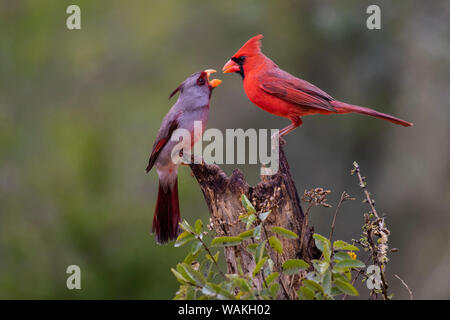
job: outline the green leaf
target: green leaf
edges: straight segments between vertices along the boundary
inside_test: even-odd
[[[188,282],[195,284],[195,280],[191,277],[189,273],[188,274],[184,268],[183,269],[183,264],[186,264],[184,263],[178,263],[176,267],[176,271],[178,271],[187,281]]]
[[[314,234],[313,235],[314,240],[315,238],[316,245],[323,253],[323,247],[326,246],[330,247],[330,241],[326,238],[319,234],[316,233]]]
[[[202,293],[208,296],[216,297],[217,299],[224,300],[233,300],[235,299],[234,295],[233,295],[223,288],[220,287],[220,286],[210,282],[208,282],[202,289]]]
[[[213,239],[211,243],[211,246],[234,246],[239,245],[242,241],[242,239],[238,237],[228,237],[224,236],[226,237],[218,237]]]
[[[252,273],[253,277],[257,276],[256,275],[261,269],[264,265],[268,259],[268,257],[263,257],[256,265]]]
[[[336,240],[338,241],[334,241],[333,246],[334,249],[337,250],[346,250],[355,251],[359,251],[359,249],[357,247],[346,242],[341,240]]]
[[[243,279],[238,277],[239,278],[235,278],[234,281],[235,285],[240,288],[241,291],[247,292],[251,290],[251,287],[247,281]]]
[[[307,279],[313,281],[317,283],[321,282],[321,278],[320,274],[319,274],[315,271],[311,271],[307,273],[306,278]]]
[[[180,227],[185,231],[192,233],[194,233],[194,230],[193,229],[186,220],[184,220],[180,223]]]
[[[347,278],[343,275],[342,274],[337,272],[333,272],[333,279],[336,280],[338,279],[344,281],[348,282],[348,278]]]
[[[334,260],[337,261],[346,260],[350,258],[348,254],[345,252],[336,252],[334,255]]]
[[[339,280],[341,279],[336,279],[334,282],[338,289],[344,293],[353,296],[358,296],[359,294],[357,290],[349,283],[345,281]]]
[[[255,209],[249,200],[245,195],[246,194],[242,194],[241,199],[241,201],[243,205],[247,212],[248,213],[256,213],[256,211]]]
[[[298,238],[298,235],[295,233],[287,229],[280,227],[273,226],[271,230],[273,231],[273,232],[288,238],[290,239],[294,239]]]
[[[250,214],[247,219],[246,224],[246,230],[249,230],[252,225],[256,219],[256,215],[254,214]]]
[[[335,264],[335,267],[338,268],[364,268],[365,266],[365,264],[361,261],[360,260],[346,259],[347,260],[342,260]]]
[[[331,296],[335,296],[343,293],[341,292],[343,291],[341,291],[335,286],[331,288],[330,294]]]
[[[178,236],[174,245],[176,247],[180,247],[189,242],[195,239],[195,236],[191,233],[187,231],[185,231]]]
[[[198,253],[202,246],[202,243],[200,241],[196,240],[193,244],[191,249],[191,253],[194,255],[196,255]]]
[[[198,235],[199,234],[202,232],[203,227],[203,223],[199,218],[195,223],[195,231]]]
[[[283,270],[283,272],[289,275],[292,275],[297,273],[308,268],[309,268],[309,264],[304,261],[305,260],[299,259],[291,259],[285,261],[282,266]]]
[[[263,257],[265,253],[265,245],[267,241],[268,240],[264,240],[257,246],[255,254],[255,260],[257,264]]]
[[[256,220],[257,218],[255,214],[244,214],[240,216],[239,215],[239,220],[245,223],[246,223],[246,230],[250,229],[250,228]]]
[[[304,286],[297,291],[297,292],[299,299],[304,300],[314,300],[315,296],[314,292],[309,288]]]
[[[279,272],[274,272],[272,273],[266,277],[266,282],[268,285],[279,276]]]
[[[318,259],[314,259],[310,261],[313,263],[314,268],[318,273],[322,275],[323,274],[328,270],[329,266],[329,262],[325,261],[317,260]]]
[[[271,212],[271,210],[269,210],[269,211],[261,213],[258,216],[259,218],[262,222],[266,220],[266,219],[269,215]]]
[[[188,287],[187,288],[187,292],[186,299],[189,300],[195,300],[196,296],[196,289],[190,286]]]
[[[185,278],[184,278],[182,274],[175,270],[176,269],[171,268],[172,273],[173,273],[176,278],[181,284],[184,284],[189,281]]]
[[[258,243],[251,243],[247,245],[247,248],[250,252],[255,253],[256,249],[258,245]]]
[[[330,271],[331,270],[326,270],[328,271],[325,271],[322,282],[322,285],[323,289],[326,294],[330,294],[331,289],[331,285],[332,275]]]
[[[190,278],[194,280],[194,283],[200,286],[204,285],[205,281],[205,279],[201,273],[195,270],[190,266],[184,263],[182,263],[181,266],[186,273],[187,274],[188,274]]]
[[[312,280],[304,279],[302,281],[304,286],[314,291],[324,292],[322,286],[318,283]]]
[[[258,225],[258,226],[254,228],[254,232],[253,237],[257,240],[259,240],[261,236],[261,231],[262,225]]]
[[[239,238],[243,239],[247,239],[253,237],[254,231],[254,229],[250,229],[250,230],[245,231],[239,234]]]
[[[265,271],[265,275],[267,275],[273,271],[274,264],[273,260],[269,258],[268,261],[268,266]]]
[[[269,239],[269,244],[277,253],[282,254],[283,252],[283,246],[281,242],[277,237],[273,236],[272,235]]]
[[[270,294],[273,299],[275,299],[278,293],[280,287],[279,283],[273,283],[270,287]]]
[[[198,252],[194,254],[191,252],[189,252],[187,256],[185,258],[183,262],[187,264],[191,264],[196,258],[197,260],[197,258],[199,254],[199,252]]]
[[[202,289],[202,293],[208,296],[215,296],[217,293],[215,288],[212,283],[208,282]]]
[[[350,270],[349,270],[345,272],[344,271],[344,275],[348,278],[346,279],[350,280],[352,279],[352,275]]]
[[[317,247],[320,251],[322,251],[324,257],[326,261],[330,261],[331,253],[330,245],[330,241],[324,237],[318,234],[314,234],[313,237],[315,239],[315,243]]]

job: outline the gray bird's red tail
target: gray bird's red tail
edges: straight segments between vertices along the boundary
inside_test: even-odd
[[[162,244],[172,240],[176,239],[179,233],[180,212],[179,207],[177,180],[175,180],[175,183],[167,188],[166,192],[159,181],[158,197],[154,214],[152,231],[156,233],[156,239],[159,244]]]

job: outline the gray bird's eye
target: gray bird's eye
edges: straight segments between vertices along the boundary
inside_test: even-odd
[[[198,78],[197,83],[200,87],[201,86],[205,84],[205,79],[203,77],[199,77],[201,78]]]

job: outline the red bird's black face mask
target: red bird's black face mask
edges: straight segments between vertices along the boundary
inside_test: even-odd
[[[239,67],[239,70],[237,71],[242,77],[244,80],[244,63],[246,59],[246,56],[242,55],[243,56],[235,57],[231,58],[232,61],[236,63]]]
[[[244,65],[246,58],[247,57],[243,55],[238,57],[235,56],[230,59],[225,65],[223,68],[223,72],[226,73],[231,73],[235,72],[240,74],[244,80],[245,73],[244,75]]]

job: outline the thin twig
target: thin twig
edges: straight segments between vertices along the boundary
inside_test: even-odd
[[[358,177],[359,178],[360,186],[363,190],[364,194],[365,193],[367,201],[369,204],[373,213],[377,219],[380,219],[377,212],[375,208],[375,201],[371,199],[370,193],[367,189],[366,185],[365,178],[361,176],[360,169],[359,165],[355,162],[354,163],[354,167]]]
[[[409,287],[408,286],[402,278],[401,278],[396,274],[394,274],[395,277],[400,280],[405,287],[408,291],[410,296],[410,300],[413,300],[413,294]]]
[[[332,242],[332,237],[334,232],[336,220],[338,213],[342,203],[347,200],[354,200],[354,198],[352,198],[344,191],[341,195],[340,201],[339,202],[336,208],[333,219],[331,227],[331,229],[329,237],[329,241]]]
[[[220,274],[226,279],[226,275],[225,274],[220,268],[217,262],[212,254],[209,249],[201,238],[201,237],[196,238],[201,242],[202,245],[205,249],[209,255],[216,266]]]

